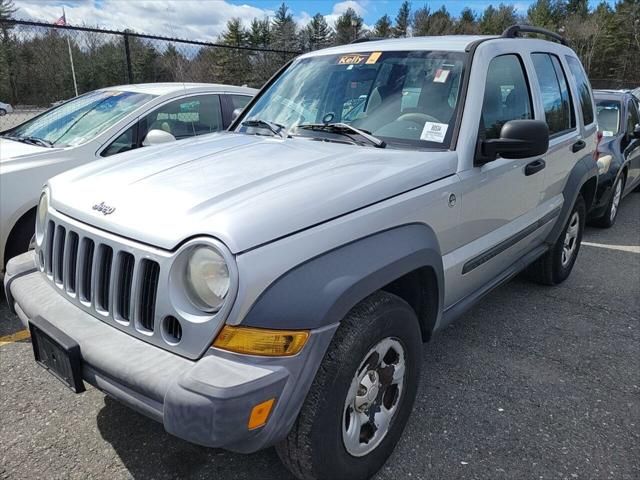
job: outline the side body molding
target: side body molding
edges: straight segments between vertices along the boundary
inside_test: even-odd
[[[443,301],[444,279],[442,258],[438,241],[433,230],[425,224],[408,224],[373,234],[339,247],[307,261],[288,271],[268,287],[257,300],[243,320],[242,325],[286,329],[315,329],[339,322],[354,305],[374,292],[406,274],[422,267],[432,267],[437,281],[438,297],[438,320],[441,314]],[[434,327],[429,325],[429,331]]]
[[[550,245],[556,242],[567,221],[579,192],[588,181],[594,177],[597,181],[598,169],[597,165],[590,154],[581,158],[574,166],[569,175],[563,191],[564,201],[559,215],[554,226],[547,237],[546,242]],[[592,198],[585,198],[585,202],[587,203],[587,207],[593,203],[597,187],[595,184],[588,194]]]

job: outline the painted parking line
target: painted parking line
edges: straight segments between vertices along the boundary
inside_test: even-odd
[[[25,329],[14,333],[10,335],[0,337],[0,347],[8,344],[24,340],[29,338],[30,334],[29,330]]]
[[[587,246],[615,250],[633,253],[640,253],[640,246],[611,245],[598,243],[586,242],[582,241],[581,244]]]

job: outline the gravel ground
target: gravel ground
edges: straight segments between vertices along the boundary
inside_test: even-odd
[[[518,278],[496,291],[425,347],[422,381],[414,411],[400,444],[376,479],[640,479],[640,194],[634,193],[623,203],[617,225],[612,230],[587,229],[578,261],[570,279],[557,288],[544,288]],[[33,363],[29,341],[0,345],[0,478],[98,478],[121,479],[130,478],[291,479],[272,449],[246,456],[191,445],[165,433],[162,426],[122,406],[92,388],[82,395],[73,395],[55,379]],[[0,307],[0,336],[13,333],[21,328],[2,300]]]

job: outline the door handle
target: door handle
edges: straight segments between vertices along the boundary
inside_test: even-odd
[[[586,146],[586,142],[583,140],[579,140],[573,144],[572,147],[572,152],[575,153],[585,148]]]
[[[544,169],[546,165],[545,161],[541,159],[538,159],[526,165],[524,170],[525,176],[529,176],[534,174]]]

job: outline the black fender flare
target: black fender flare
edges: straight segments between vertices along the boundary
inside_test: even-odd
[[[388,229],[351,242],[312,258],[288,271],[271,284],[256,301],[241,323],[247,326],[281,329],[316,329],[339,322],[355,305],[368,296],[397,279],[422,267],[430,267],[433,271],[437,282],[438,306],[437,318],[432,319],[429,331],[436,324],[441,314],[444,292],[444,273],[441,251],[435,232],[427,225],[414,223]]]
[[[567,221],[572,210],[578,195],[581,191],[586,183],[593,179],[597,182],[598,173],[598,169],[597,164],[591,155],[586,155],[577,162],[572,169],[563,190],[564,202],[557,220],[547,237],[546,242],[550,245],[554,244],[559,237]],[[589,194],[592,198],[584,198],[587,204],[587,208],[594,203],[597,189],[597,183]]]

